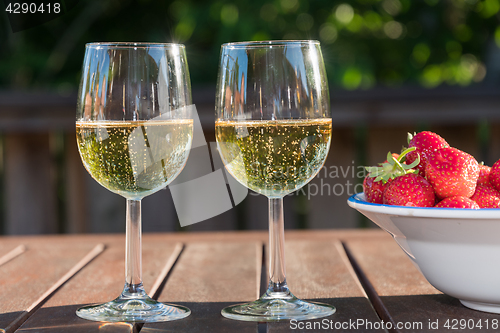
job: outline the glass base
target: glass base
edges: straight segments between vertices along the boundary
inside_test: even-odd
[[[103,304],[87,306],[81,308],[76,311],[77,316],[81,318],[94,321],[113,322],[128,322],[145,323],[171,321],[181,319],[190,315],[191,311],[186,307],[178,305],[172,305],[159,302],[151,298],[140,288],[135,292],[131,292],[126,288],[119,297],[112,301]]]
[[[266,322],[295,319],[296,320],[306,320],[320,318],[334,314],[337,309],[333,306],[328,304],[308,302],[298,299],[290,291],[282,292],[273,292],[268,290],[261,298],[253,302],[235,305],[224,308],[221,312],[222,316],[232,319],[246,321],[253,321]]]

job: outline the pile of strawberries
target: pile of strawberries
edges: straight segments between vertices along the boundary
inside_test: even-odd
[[[500,159],[491,167],[480,164],[471,155],[450,146],[442,137],[432,132],[425,131],[414,135],[408,134],[408,147],[398,155],[389,153],[385,162],[376,167],[367,167],[368,175],[364,180],[363,187],[366,200],[373,203],[405,206],[478,209],[483,208],[500,208]]]

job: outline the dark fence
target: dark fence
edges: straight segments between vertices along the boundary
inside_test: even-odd
[[[288,228],[338,228],[371,226],[360,215],[347,206],[346,201],[349,195],[360,190],[363,174],[361,166],[375,164],[385,159],[387,151],[399,152],[406,140],[406,133],[423,130],[434,130],[442,136],[453,146],[466,151],[490,165],[500,158],[500,94],[497,88],[475,87],[471,88],[446,88],[426,90],[420,88],[378,89],[364,91],[332,93],[333,136],[331,149],[327,162],[316,178],[304,189],[285,198],[285,223]],[[76,102],[76,95],[63,96],[55,94],[4,91],[0,93],[0,178],[2,187],[0,193],[0,223],[4,234],[70,233],[93,232],[119,232],[125,229],[125,199],[104,189],[89,176],[83,167],[77,150],[74,125]],[[206,221],[181,229],[168,188],[143,199],[143,231],[262,229],[267,228],[267,199],[261,196],[250,195],[239,205],[227,212]],[[214,142],[214,88],[193,90],[193,99],[198,111],[207,141]]]

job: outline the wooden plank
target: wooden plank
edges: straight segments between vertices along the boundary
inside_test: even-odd
[[[157,233],[145,234],[145,237],[150,237],[153,239],[164,239],[165,241],[194,242],[247,242],[249,241],[268,242],[268,230],[265,231],[227,231],[205,232],[168,233]],[[285,230],[285,238],[288,240],[332,240],[356,238],[365,239],[378,238],[380,237],[390,239],[390,235],[378,228],[369,230],[363,229],[339,229],[307,230]]]
[[[357,278],[353,275],[348,266],[342,248],[339,248],[340,243],[335,241],[311,241],[287,240],[285,244],[286,258],[287,280],[288,284],[292,291],[297,297],[307,299],[354,297],[365,297],[363,290],[358,283]]]
[[[499,158],[500,160],[500,124],[496,123],[493,123],[489,122],[490,128],[490,135],[487,154],[489,157],[488,161],[484,161],[486,165],[492,166]]]
[[[65,180],[64,184],[66,196],[66,224],[63,229],[67,233],[83,233],[88,231],[87,219],[87,214],[88,208],[87,204],[86,187],[87,172],[83,165],[78,151],[75,132],[73,131],[65,134],[65,154],[64,158],[65,163],[64,174]]]
[[[256,259],[259,243],[249,242],[245,243],[188,243],[180,259],[166,285],[164,290],[159,299],[171,302],[242,302],[252,300],[255,296],[255,292],[257,288],[256,269],[257,271]],[[237,293],[233,291],[239,289]]]
[[[88,219],[86,222],[87,231],[93,233],[121,233],[125,232],[126,206],[126,199],[106,189],[98,183],[87,173],[85,180],[87,210]],[[148,222],[143,221],[143,224]]]
[[[481,163],[480,145],[478,142],[478,126],[479,120],[473,120],[467,123],[452,127],[450,126],[434,126],[430,129],[434,131],[444,138],[449,144],[451,146],[466,152],[471,155],[475,157]]]
[[[359,217],[355,210],[351,209],[345,203],[350,196],[355,193],[361,191],[360,186],[355,186],[358,181],[357,176],[359,171],[355,161],[357,159],[354,130],[347,128],[338,128],[333,131],[330,151],[326,162],[316,177],[308,184],[304,187],[309,191],[305,199],[307,203],[307,228],[316,229],[345,228],[353,228],[359,226]],[[342,218],[328,218],[335,214],[338,216],[342,216]]]
[[[124,240],[120,241],[107,242],[107,250],[66,284],[16,332],[59,332],[63,333],[70,331],[75,333],[102,332],[103,323],[87,321],[76,316],[75,311],[81,306],[94,303],[102,303],[116,298],[122,290],[124,282],[124,257],[125,253]],[[181,244],[146,240],[143,245],[143,282],[147,291],[153,294],[160,285],[158,276],[162,281],[180,252]],[[121,323],[109,323],[104,325],[107,332],[134,332],[134,325]],[[151,292],[151,286],[155,289]]]
[[[26,132],[31,131],[36,132],[65,129],[70,130],[74,129],[75,119],[75,107],[76,95],[66,95],[66,96],[44,92],[44,93],[30,93],[18,91],[2,91],[0,94],[0,127],[2,131],[15,132]]]
[[[261,230],[268,231],[269,205],[269,199],[266,197],[250,190],[249,190],[248,195],[241,204],[243,205],[242,209],[242,213],[245,220],[245,224],[244,228],[248,230]],[[284,198],[283,205],[285,220],[285,230],[297,228],[298,223],[297,216],[297,205],[296,196],[288,196]]]
[[[481,119],[487,119],[498,120],[498,105],[500,98],[497,88],[493,85],[489,87],[482,86],[474,87],[439,87],[431,90],[413,86],[393,88],[382,87],[366,90],[345,91],[336,89],[331,91],[332,103],[331,107],[334,127],[349,127],[362,121],[380,124],[387,123],[413,123],[417,120],[430,121],[443,124],[458,123],[462,124]],[[5,131],[17,131],[66,130],[70,131],[74,129],[74,114],[76,94],[62,95],[43,93],[29,93],[9,90],[0,92],[0,130]],[[209,140],[213,139],[214,105],[214,87],[193,88],[193,101],[196,105],[205,134]]]
[[[180,227],[172,197],[169,189],[167,188],[146,197],[142,200],[142,209],[143,231],[146,232],[170,232],[175,231]]]
[[[369,279],[376,289],[379,296],[407,295],[424,294],[436,294],[441,293],[429,284],[418,270],[411,262],[394,240],[385,238],[381,240],[351,240],[346,241],[346,245]]]
[[[18,256],[22,254],[26,251],[26,246],[22,244],[16,246],[15,244],[8,244],[10,245],[0,246],[0,266],[4,264]]]
[[[10,333],[13,332],[47,301],[59,288],[76,274],[84,267],[104,250],[104,244],[98,244],[74,266],[47,290],[34,302],[29,306],[23,314],[17,317],[14,321],[9,324],[5,330],[6,333]]]
[[[88,253],[97,245],[88,242],[80,244],[71,244],[49,243],[37,243],[29,244],[26,252],[0,266],[0,329],[6,329],[18,318],[26,313],[40,298],[49,289],[59,280]]]
[[[365,122],[375,126],[380,125],[405,125],[419,123],[453,125],[470,123],[483,119],[498,122],[497,97],[489,92],[476,89],[467,89],[451,90],[442,89],[424,90],[405,87],[398,89],[371,89],[367,91],[341,92],[336,96],[332,95],[332,117],[334,126],[348,127],[360,122]]]
[[[216,231],[214,232],[179,232],[157,233],[143,233],[143,239],[144,243],[151,241],[176,242],[186,243],[199,242],[209,243],[230,242],[266,242],[268,239],[268,231]],[[356,238],[361,239],[386,238],[390,240],[391,238],[387,233],[378,228],[369,230],[363,229],[339,229],[307,230],[285,230],[285,238],[288,240],[340,240]],[[98,243],[102,242],[107,243],[111,241],[116,241],[120,242],[124,240],[124,234],[72,234],[70,235],[55,235],[33,236],[0,236],[0,247],[5,245],[12,246],[22,244],[30,244],[34,242],[63,242],[70,243],[93,242]]]
[[[369,240],[360,240],[352,239],[345,242],[347,248],[360,268],[364,276],[370,281],[375,293],[396,324],[401,322],[404,328],[394,331],[401,332],[420,332],[430,330],[429,324],[438,322],[437,330],[432,328],[432,332],[447,332],[451,331],[443,326],[447,320],[472,320],[476,323],[482,319],[483,327],[480,332],[498,331],[499,329],[485,328],[485,319],[491,324],[492,320],[500,320],[500,315],[492,314],[471,310],[461,305],[457,299],[443,294],[430,285],[410,260],[399,247],[394,240],[387,239]],[[454,329],[453,332],[470,332],[475,330],[467,329]],[[406,330],[403,325],[409,325]]]
[[[393,127],[395,126],[380,126],[374,127],[372,126],[368,127],[368,134],[366,143],[367,145],[367,163],[371,166],[375,166],[383,162],[386,158],[388,152],[400,153],[403,146],[407,146],[407,132],[413,133],[415,131],[415,127],[412,123],[411,125],[401,126]]]
[[[57,233],[56,189],[54,176],[55,168],[51,155],[50,144],[50,137],[48,133],[22,134],[5,134],[5,180],[6,234],[32,234]]]
[[[188,243],[178,262],[172,272],[159,299],[165,302],[184,305],[191,309],[191,315],[185,319],[164,323],[146,324],[140,331],[144,333],[181,331],[186,332],[257,332],[258,323],[236,321],[223,318],[220,313],[223,307],[242,302],[254,300],[259,286],[257,274],[261,262],[259,257],[262,244],[258,242],[220,243]]]
[[[330,331],[335,331],[335,323],[341,324],[360,319],[374,323],[380,320],[371,306],[352,269],[340,243],[336,241],[310,241],[288,240],[285,244],[286,254],[287,281],[291,291],[299,298],[331,304],[337,308],[336,313],[329,317],[306,321],[303,325],[318,325],[326,323]],[[291,321],[284,321],[276,323],[267,323],[268,330],[272,332],[291,332]],[[365,326],[361,328],[344,327],[343,332],[371,332],[378,331]]]

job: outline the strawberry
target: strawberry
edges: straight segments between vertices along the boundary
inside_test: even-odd
[[[408,154],[406,160],[408,164],[413,163],[419,155],[420,161],[416,167],[419,172],[419,174],[425,177],[425,170],[428,159],[437,149],[450,147],[449,145],[442,137],[435,133],[427,131],[423,131],[416,134],[412,135],[408,132],[408,142],[409,148],[414,147],[417,149]]]
[[[477,183],[479,185],[489,185],[489,177],[491,169],[492,168],[483,164],[479,164],[479,172],[480,170],[479,177]]]
[[[363,182],[363,192],[364,192],[366,201],[373,203],[382,204],[383,202],[383,193],[388,183],[398,176],[405,174],[409,172],[415,172],[411,168],[416,165],[418,161],[412,165],[407,165],[402,162],[406,154],[414,149],[408,149],[399,154],[394,154],[388,153],[386,161],[378,167],[366,167],[366,169],[369,173],[365,178]]]
[[[477,184],[475,192],[471,198],[473,200],[478,204],[480,208],[499,208],[500,202],[500,192],[498,191],[490,185],[481,185]]]
[[[438,198],[443,199],[447,197],[458,196],[471,197],[474,193],[479,174],[479,166],[476,160],[470,155],[455,148],[442,148],[435,151],[428,159],[426,169],[426,175],[427,179],[432,185]]]
[[[366,176],[363,182],[363,191],[365,195],[365,200],[372,203],[383,204],[383,193],[385,189],[389,183],[393,179],[389,179],[387,182],[379,181],[375,181],[375,177]]]
[[[430,183],[426,179],[419,175],[414,173],[409,173],[395,178],[392,182],[391,181],[385,190],[383,196],[383,204],[404,206],[427,207],[433,207],[435,203],[435,193]]]
[[[489,179],[490,184],[494,186],[493,187],[499,191],[500,191],[500,160],[496,161],[491,168]]]
[[[475,209],[479,209],[480,207],[476,202],[466,197],[460,196],[452,196],[454,197],[449,197],[444,199],[434,206],[437,208],[458,208]]]

